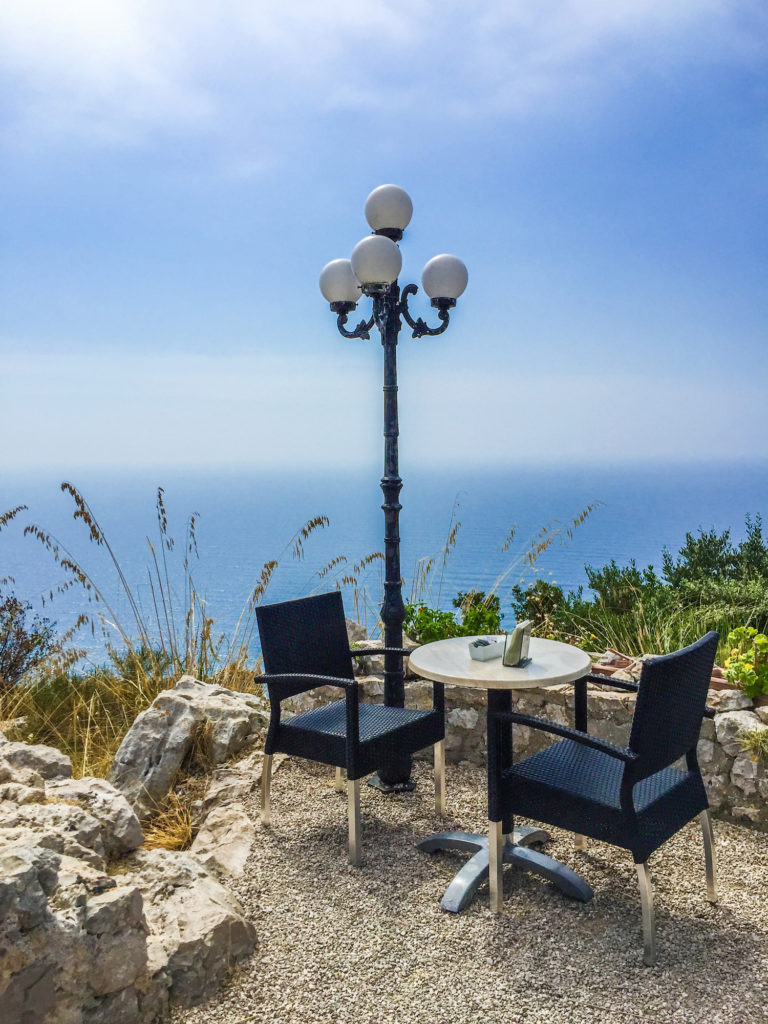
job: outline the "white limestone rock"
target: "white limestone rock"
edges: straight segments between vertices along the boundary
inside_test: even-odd
[[[470,730],[476,727],[478,719],[478,713],[475,709],[469,708],[467,709],[454,709],[447,713],[446,717],[446,721],[449,726],[454,729],[463,729]]]
[[[731,771],[731,781],[744,795],[751,796],[757,791],[757,780],[759,776],[759,765],[747,755],[742,752],[734,761]]]
[[[730,779],[728,775],[720,773],[711,773],[706,771],[702,771],[702,777],[709,805],[711,809],[716,810],[720,809],[726,801],[728,792]]]
[[[144,842],[144,835],[138,819],[127,800],[119,790],[104,779],[93,777],[86,777],[79,779],[63,779],[51,781],[46,788],[46,794],[50,800],[62,802],[76,802],[99,822],[102,845],[107,857],[116,857],[139,847]]]
[[[240,877],[243,873],[245,864],[255,839],[256,831],[252,822],[240,804],[230,802],[223,805],[213,807],[207,815],[192,845],[190,852],[202,863],[218,873],[232,877]]]
[[[243,694],[183,676],[175,687],[160,694],[149,708],[138,716],[121,743],[109,773],[109,780],[123,792],[140,820],[146,820],[157,808],[172,786],[175,776],[192,747],[195,737],[200,734],[208,759],[215,764],[226,761],[241,749],[255,732],[262,731],[268,718],[261,699],[251,694]]]
[[[243,916],[242,909],[234,896],[210,875],[191,854],[161,850],[140,850],[127,859],[128,872],[121,879],[124,883],[140,888],[144,897],[144,911],[150,933],[155,965],[162,959],[170,982],[170,997],[183,1005],[190,1005],[211,992],[224,976],[233,962],[254,950],[256,939],[255,928]]]
[[[145,820],[155,811],[170,789],[181,765],[191,748],[195,731],[203,721],[202,711],[188,699],[170,690],[160,694],[149,708],[139,714],[120,745],[109,773],[108,780],[124,794],[140,820]]]
[[[14,916],[19,930],[25,932],[37,926],[44,920],[47,909],[47,898],[56,886],[61,858],[52,851],[30,844],[31,835],[23,830],[15,831],[1,829],[0,834],[0,920],[4,932],[10,918]],[[0,969],[0,990],[2,986],[3,977]]]
[[[709,692],[707,703],[719,713],[723,712],[743,710],[752,708],[753,703],[752,699],[746,696],[742,690],[736,688],[732,689],[713,690]]]
[[[206,753],[213,764],[223,763],[241,750],[251,734],[263,730],[269,718],[263,699],[252,694],[238,692],[219,686],[203,683],[190,676],[184,676],[177,682],[174,692],[192,701],[201,713],[206,725]]]
[[[55,748],[40,744],[29,745],[25,743],[9,741],[0,735],[0,756],[14,768],[22,768],[31,769],[39,774],[43,779],[68,778],[72,776],[72,768],[70,759],[64,754]]]
[[[238,770],[238,768],[220,768],[214,770],[204,796],[201,809],[206,814],[215,806],[233,802],[242,802],[260,782],[261,776],[261,770]]]
[[[367,639],[368,634],[366,628],[356,621],[346,618],[345,621],[349,643],[352,644]]]
[[[96,868],[103,869],[105,853],[100,822],[80,806],[67,803],[26,803],[18,805],[5,802],[0,807],[0,820],[4,829],[25,828],[35,833],[37,844],[58,853],[81,859]]]
[[[126,927],[140,927],[146,930],[146,923],[143,913],[143,900],[141,892],[137,887],[121,885],[115,887],[95,896],[88,901],[84,913],[84,927],[88,933],[97,935],[115,933]]]
[[[741,744],[740,739],[743,734],[759,726],[761,721],[753,712],[745,710],[735,710],[716,715],[714,720],[717,740],[725,753],[732,757],[736,756],[741,753]]]
[[[32,803],[37,803],[45,799],[45,789],[44,785],[37,786],[33,787],[27,786],[19,782],[11,781],[0,784],[0,802],[9,802],[18,805]]]

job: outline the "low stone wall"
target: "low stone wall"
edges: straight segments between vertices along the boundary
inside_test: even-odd
[[[744,733],[768,723],[768,707],[758,707],[739,690],[710,690],[708,704],[716,710],[715,719],[704,719],[698,746],[698,757],[712,809],[718,816],[768,829],[768,769],[741,749],[740,738]],[[487,755],[486,695],[482,690],[446,686],[446,757],[449,762],[468,761],[485,766]],[[607,684],[588,686],[588,711],[589,731],[598,737],[620,745],[628,744],[635,699],[634,693],[612,689]],[[518,711],[570,726],[574,725],[573,686],[566,685],[513,692],[513,705]],[[383,700],[383,658],[374,656],[360,659],[360,680],[368,700]],[[523,759],[555,741],[556,737],[524,726],[514,726],[514,759]],[[428,708],[432,700],[432,684],[407,673],[406,706]],[[305,709],[330,699],[338,699],[339,691],[326,688],[304,695],[296,701],[296,709]]]

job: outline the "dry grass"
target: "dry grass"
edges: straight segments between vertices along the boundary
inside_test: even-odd
[[[597,501],[588,505],[570,521],[551,520],[539,529],[527,546],[514,554],[508,566],[499,574],[485,594],[484,604],[489,608],[496,597],[503,601],[508,598],[511,591],[510,578],[515,582],[523,582],[525,570],[538,571],[535,567],[537,561],[556,541],[564,545],[573,539],[574,532],[603,502]],[[451,554],[455,549],[462,524],[458,516],[460,504],[456,499],[452,508],[446,540],[438,554],[418,559],[415,565],[411,581],[409,605],[425,605],[439,609],[446,567]],[[507,533],[500,546],[501,553],[509,551],[517,535],[517,526],[513,525]],[[469,587],[466,595],[465,606],[469,605],[478,591],[478,587]]]
[[[768,764],[768,726],[759,726],[744,733],[740,738],[740,742],[743,750],[749,753],[753,759],[763,764]]]
[[[251,654],[256,626],[255,610],[265,596],[283,555],[303,559],[305,544],[315,532],[328,526],[328,517],[316,515],[301,526],[284,547],[278,559],[266,561],[230,637],[215,632],[213,619],[199,594],[193,573],[199,556],[196,536],[197,512],[188,517],[181,551],[170,533],[163,487],[156,494],[157,539],[147,539],[149,562],[147,570],[151,599],[149,615],[142,610],[116,554],[89,504],[75,486],[65,481],[60,487],[74,502],[74,518],[85,526],[89,543],[103,550],[107,557],[106,580],[111,573],[129,608],[125,622],[118,615],[105,582],[100,584],[77,556],[41,526],[31,524],[23,531],[43,545],[64,576],[46,597],[47,603],[71,589],[81,589],[85,611],[79,616],[75,628],[87,625],[101,631],[109,658],[107,665],[81,671],[72,667],[84,654],[76,649],[51,662],[30,681],[0,694],[0,720],[9,722],[8,733],[11,738],[54,745],[71,757],[75,776],[106,774],[122,739],[137,715],[149,706],[158,695],[185,674],[243,692],[261,693],[261,686],[254,681],[259,661]],[[15,517],[25,506],[20,506],[0,517],[0,527]],[[373,554],[354,567],[355,576],[379,556]],[[65,637],[71,641],[74,629]],[[183,594],[183,602],[173,595]]]
[[[172,790],[168,795],[145,831],[144,847],[150,849],[185,850],[191,846],[194,836],[193,816],[189,799]]]

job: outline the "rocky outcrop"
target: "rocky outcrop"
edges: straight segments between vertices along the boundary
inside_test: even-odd
[[[109,773],[109,781],[122,791],[140,819],[145,820],[155,812],[171,788],[181,766],[196,742],[205,758],[213,765],[223,763],[263,733],[268,717],[263,701],[255,696],[200,682],[189,676],[183,676],[173,688],[162,692],[147,710],[139,714],[120,745]]]
[[[138,851],[126,860],[126,874],[118,876],[124,884],[135,887],[143,896],[143,909],[148,928],[148,963],[166,976],[170,998],[182,1005],[190,1005],[210,994],[220,982],[234,961],[253,951],[256,939],[254,926],[244,919],[239,905],[232,894],[219,883],[191,853],[155,849]]]
[[[136,850],[145,840],[140,822],[124,795],[104,779],[72,779],[69,760],[51,748],[11,743],[0,736],[0,1021],[4,1024],[147,1024],[162,1017],[170,999],[187,1006],[211,993],[234,961],[254,949],[255,933],[232,894],[190,853]]]

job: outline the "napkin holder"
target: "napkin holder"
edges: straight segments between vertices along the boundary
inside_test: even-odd
[[[507,633],[504,645],[503,664],[508,667],[518,667],[527,662],[532,626],[532,620],[526,620],[517,624],[511,633]]]
[[[480,638],[468,644],[470,658],[479,661],[488,661],[497,658],[502,657],[504,649],[504,643],[502,639],[492,638]]]

